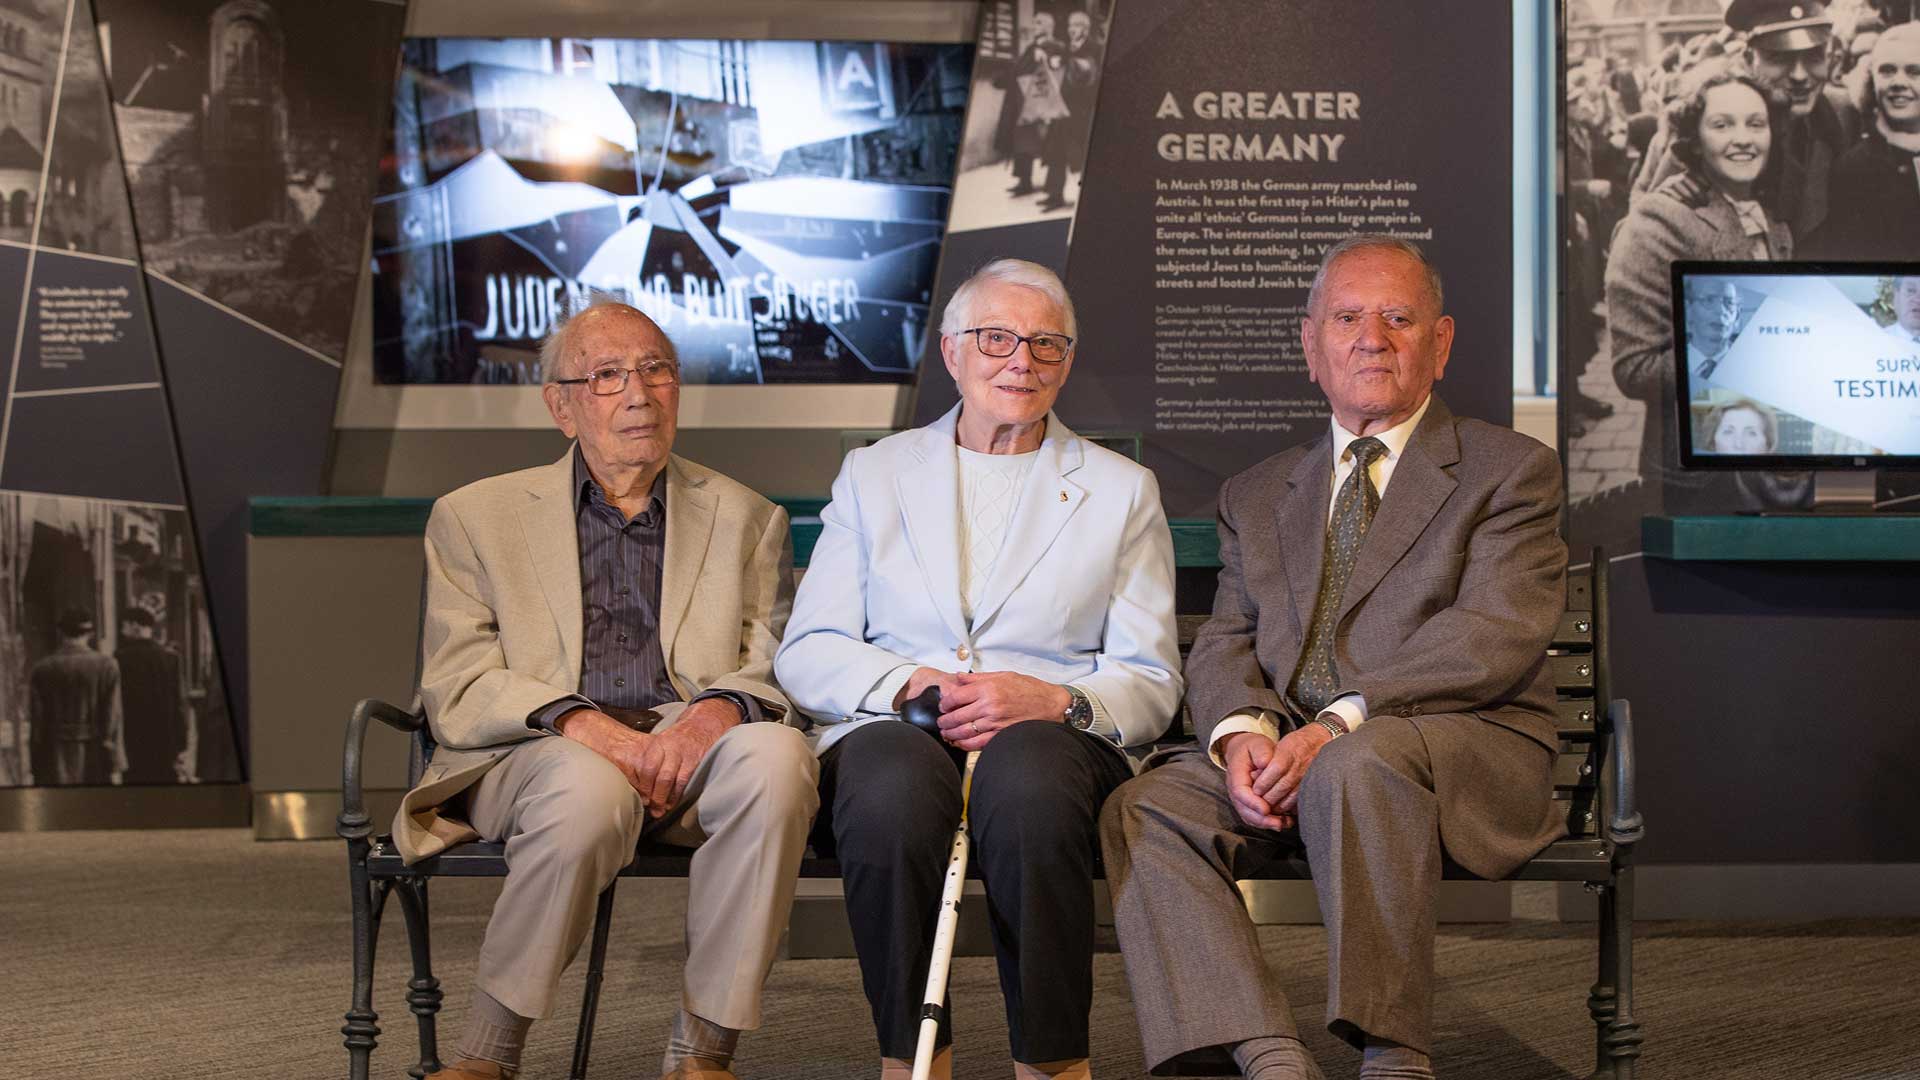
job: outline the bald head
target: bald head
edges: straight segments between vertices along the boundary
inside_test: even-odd
[[[1318,317],[1325,283],[1334,264],[1347,256],[1361,252],[1378,251],[1397,253],[1413,261],[1421,269],[1432,304],[1431,316],[1436,317],[1444,312],[1444,290],[1439,272],[1428,260],[1423,250],[1413,242],[1382,234],[1361,234],[1344,239],[1327,250],[1312,282],[1308,298],[1309,317]]]
[[[625,327],[630,334],[655,337],[659,354],[677,363],[677,353],[671,341],[653,320],[639,309],[601,293],[594,293],[586,306],[560,321],[542,342],[539,359],[542,382],[551,383],[558,379],[583,374],[585,369],[579,366],[579,340],[588,328],[604,323],[612,327]]]

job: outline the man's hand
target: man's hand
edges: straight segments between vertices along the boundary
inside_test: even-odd
[[[1273,760],[1277,744],[1260,732],[1241,731],[1227,736],[1221,755],[1225,763],[1230,801],[1236,813],[1245,824],[1257,829],[1284,830],[1293,824],[1291,817],[1276,814],[1264,796],[1255,790],[1254,781]]]
[[[1014,724],[1034,720],[1062,721],[1072,698],[1065,687],[1013,672],[961,673],[952,677],[957,686],[942,691],[942,713],[938,722],[943,738],[962,751],[982,750],[998,731]]]
[[[894,711],[898,712],[906,702],[915,698],[929,686],[937,686],[941,687],[943,703],[948,694],[959,686],[957,674],[923,666],[914,670],[905,686],[896,695],[893,705]]]
[[[1334,736],[1318,723],[1308,723],[1284,736],[1276,745],[1271,759],[1252,781],[1253,790],[1277,813],[1293,821],[1296,817],[1300,787],[1312,762],[1320,751]]]
[[[729,729],[742,721],[738,708],[725,698],[711,698],[689,705],[674,724],[654,734],[635,731],[597,709],[583,708],[566,713],[556,725],[560,733],[585,745],[617,766],[641,798],[649,815],[659,818],[678,803],[694,770],[707,750]]]
[[[680,802],[692,774],[703,756],[722,735],[743,721],[739,708],[724,698],[703,699],[688,706],[673,724],[649,736],[634,770],[635,788],[646,802],[648,814],[661,818]]]
[[[1222,754],[1227,767],[1229,794],[1235,809],[1243,821],[1256,828],[1285,829],[1297,825],[1297,806],[1300,787],[1315,756],[1334,737],[1322,725],[1310,723],[1275,741],[1257,732],[1237,732],[1228,736]]]

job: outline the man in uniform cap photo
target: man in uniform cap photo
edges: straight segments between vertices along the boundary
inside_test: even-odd
[[[1827,217],[1829,179],[1834,161],[1859,137],[1859,115],[1843,94],[1830,88],[1828,42],[1833,29],[1825,0],[1734,0],[1724,14],[1728,27],[1747,36],[1746,64],[1758,80],[1784,97],[1791,113],[1774,138],[1774,152],[1781,157],[1781,170],[1775,217],[1787,223],[1796,240],[1804,240]]]
[[[1859,113],[1843,91],[1829,85],[1828,41],[1833,31],[1825,0],[1734,0],[1725,12],[1726,34],[1745,39],[1744,64],[1754,77],[1782,99],[1789,113],[1773,132],[1772,153],[1780,159],[1779,180],[1769,210],[1774,218],[1787,224],[1796,242],[1804,240],[1825,221],[1830,204],[1829,182],[1834,162],[1860,135]],[[1665,122],[1648,149],[1646,163],[1633,185],[1633,200],[1656,188],[1697,209],[1706,205],[1711,192],[1689,177],[1671,150],[1672,133]],[[1702,60],[1691,75],[1681,75],[1682,85],[1710,75]]]

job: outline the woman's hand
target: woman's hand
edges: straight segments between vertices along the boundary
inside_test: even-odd
[[[939,726],[943,737],[957,748],[970,752],[984,748],[997,732],[1013,724],[1035,720],[1062,721],[1072,698],[1065,687],[1013,672],[962,673],[951,677],[956,685],[943,688]]]
[[[916,669],[893,702],[894,711],[899,712],[907,702],[917,697],[930,686],[941,687],[943,707],[948,695],[959,685],[957,674],[923,666]]]

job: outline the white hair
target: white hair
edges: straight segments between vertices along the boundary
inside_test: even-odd
[[[1730,279],[1723,277],[1710,277],[1688,276],[1683,281],[1683,290],[1684,298],[1689,301],[1713,299],[1721,299],[1726,289],[1734,284]]]
[[[1077,336],[1077,322],[1072,301],[1059,277],[1047,267],[1030,261],[1013,258],[999,258],[980,268],[957,288],[944,309],[940,329],[942,337],[952,337],[971,327],[975,303],[981,290],[990,285],[1006,285],[1032,289],[1041,293],[1060,311],[1066,325],[1059,330],[1070,337]]]
[[[1387,250],[1397,252],[1414,260],[1424,272],[1438,312],[1444,312],[1444,293],[1440,274],[1416,243],[1386,234],[1359,234],[1342,240],[1327,250],[1313,279],[1309,292],[1307,309],[1310,316],[1319,313],[1322,288],[1331,266],[1342,257],[1362,250]]]
[[[552,383],[561,378],[574,325],[578,319],[598,311],[622,311],[652,322],[643,312],[608,292],[590,290],[585,294],[586,304],[573,309],[557,319],[553,328],[543,340],[539,350],[539,367],[543,383]],[[678,363],[677,349],[662,330],[661,339],[666,342],[668,358]]]

